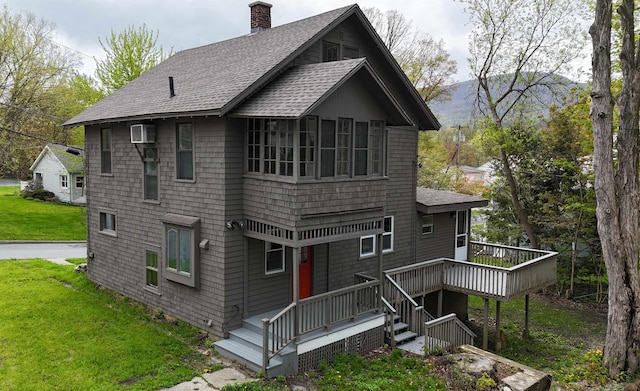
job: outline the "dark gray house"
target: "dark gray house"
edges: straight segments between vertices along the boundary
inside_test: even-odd
[[[467,294],[479,293],[483,279],[493,283],[482,297],[508,301],[512,295],[508,266],[472,265],[473,254],[489,254],[486,263],[502,258],[502,248],[482,244],[477,250],[469,240],[470,208],[487,205],[481,198],[415,188],[418,131],[439,128],[437,121],[356,4],[271,29],[269,3],[251,3],[251,33],[234,39],[179,52],[65,124],[69,126],[85,125],[88,234],[88,275],[94,281],[197,326],[221,338],[215,348],[270,376],[310,368],[340,352],[363,352],[383,345],[385,338],[393,344],[421,336],[418,341],[443,340],[426,336],[425,323],[431,319],[423,307],[431,307],[437,316],[453,307],[464,317]],[[537,280],[516,286],[516,294],[525,294],[555,278],[548,265]],[[461,329],[459,320],[446,319],[447,329]]]

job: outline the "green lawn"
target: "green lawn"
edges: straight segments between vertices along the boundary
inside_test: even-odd
[[[115,390],[119,389],[150,390],[171,386],[202,373],[204,357],[192,348],[198,343],[198,330],[181,322],[167,323],[131,300],[123,299],[104,289],[98,289],[81,273],[73,272],[73,266],[62,266],[39,260],[0,261],[0,368],[0,390]]]
[[[34,200],[24,199],[18,195],[19,187],[0,187],[0,240],[86,240],[86,209],[82,207],[63,204],[55,204]]]

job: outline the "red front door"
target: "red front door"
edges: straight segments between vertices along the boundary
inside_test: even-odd
[[[312,248],[311,246],[301,247],[301,258],[299,268],[299,287],[300,299],[303,299],[312,296],[312,262],[313,264]]]

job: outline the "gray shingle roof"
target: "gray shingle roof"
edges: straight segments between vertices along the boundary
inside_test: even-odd
[[[229,40],[179,52],[172,56],[77,116],[66,122],[66,126],[105,122],[109,120],[132,119],[168,116],[190,113],[203,113],[222,114],[261,85],[257,85],[274,76],[311,42],[314,37],[333,24],[337,24],[356,10],[355,4],[298,21]],[[174,78],[176,96],[171,98],[169,92],[169,76]]]
[[[290,69],[232,112],[233,116],[260,117],[286,117],[299,118],[306,115],[321,103],[333,92],[353,76],[358,75],[371,91],[375,91],[375,97],[381,100],[386,98],[392,107],[396,103],[390,93],[377,77],[365,58],[301,65]],[[405,125],[411,124],[410,120],[398,105],[395,105],[398,121]]]
[[[467,209],[477,207],[485,207],[489,201],[481,197],[446,191],[430,189],[421,187],[416,187],[416,203],[419,212],[430,214]]]

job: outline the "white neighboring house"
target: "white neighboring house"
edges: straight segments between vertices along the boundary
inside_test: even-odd
[[[33,178],[34,182],[41,183],[44,189],[53,192],[62,202],[73,203],[84,203],[85,197],[85,188],[84,165],[85,156],[83,150],[54,144],[47,144],[40,153],[30,168],[33,173]],[[72,150],[78,153],[77,155],[67,151]]]

